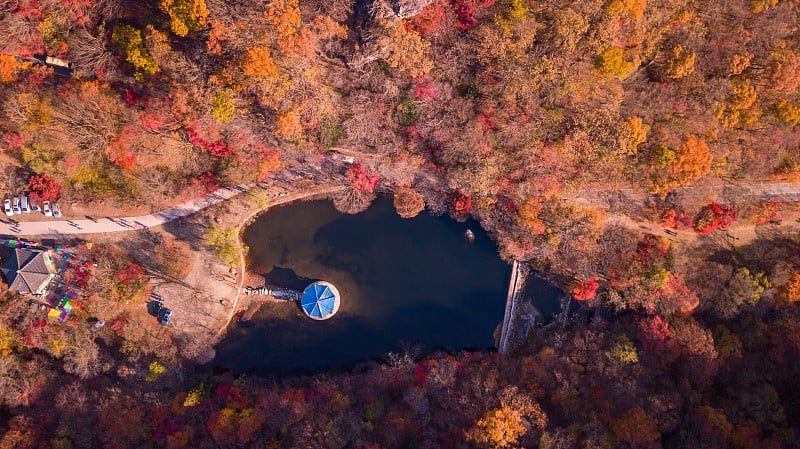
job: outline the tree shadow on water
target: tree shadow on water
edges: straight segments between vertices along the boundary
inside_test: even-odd
[[[293,269],[275,266],[270,272],[260,274],[267,285],[268,285],[290,289],[302,292],[308,285],[321,279],[316,279],[308,278],[298,275]]]

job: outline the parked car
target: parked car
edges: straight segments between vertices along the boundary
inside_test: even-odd
[[[61,218],[62,215],[61,214],[60,207],[58,203],[52,203],[52,208],[53,216],[57,218]]]
[[[160,301],[153,300],[152,302],[151,300],[152,313],[156,315],[155,316],[159,317],[160,315],[160,311],[161,311],[163,307],[163,303]]]
[[[53,213],[49,201],[44,201],[42,207],[44,215],[48,217],[52,217]]]
[[[20,201],[21,211],[24,213],[30,213],[31,209],[29,204],[29,200],[27,196],[22,196]]]
[[[162,307],[159,313],[159,320],[161,325],[165,325],[166,326],[169,322],[172,314],[171,310],[165,307]]]
[[[14,213],[17,214],[21,214],[22,212],[20,206],[20,200],[18,197],[14,197],[12,203],[12,208]]]
[[[5,199],[4,202],[4,211],[7,216],[11,216],[14,215],[13,209],[12,208],[12,204],[10,199]]]

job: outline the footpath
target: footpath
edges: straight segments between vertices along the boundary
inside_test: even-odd
[[[0,235],[19,236],[67,236],[79,234],[85,234],[117,232],[148,228],[162,225],[178,218],[182,218],[236,196],[253,188],[255,184],[248,183],[235,186],[221,188],[205,196],[162,211],[147,215],[115,218],[110,217],[74,220],[49,220],[17,222],[13,216],[0,219]]]

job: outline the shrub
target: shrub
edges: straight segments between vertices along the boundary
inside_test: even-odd
[[[146,377],[146,381],[150,382],[158,380],[166,371],[166,368],[157,361],[152,361],[149,366],[149,371]]]
[[[280,166],[280,154],[275,151],[267,151],[263,151],[264,159],[258,163],[258,169],[257,182],[263,182],[269,179],[277,170]]]
[[[318,134],[319,145],[324,149],[329,149],[336,146],[343,135],[343,130],[341,124],[328,114],[322,121]]]
[[[638,363],[638,354],[636,348],[631,340],[624,335],[616,337],[609,350],[605,352],[605,356],[610,359],[614,359],[626,364]]]
[[[235,228],[219,227],[213,227],[208,230],[205,235],[205,240],[215,251],[220,258],[229,266],[233,268],[237,267],[239,263],[239,257],[237,249],[238,243],[238,236]]]
[[[761,201],[759,205],[755,211],[753,220],[753,224],[758,225],[762,225],[771,221],[777,219],[778,214],[778,202],[774,201]]]
[[[663,145],[659,145],[654,149],[653,156],[654,154],[654,159],[658,166],[663,168],[667,167],[675,160],[676,156],[675,151]]]
[[[212,109],[211,114],[215,121],[221,124],[226,124],[230,122],[234,116],[236,111],[235,107],[230,97],[229,93],[227,90],[219,92],[212,101]]]
[[[690,228],[692,225],[692,220],[685,211],[681,210],[680,212],[673,209],[669,209],[662,214],[661,221],[661,226],[674,229],[681,230]]]
[[[29,186],[31,190],[31,197],[38,202],[57,200],[61,195],[61,186],[57,182],[47,175],[34,175],[29,180]]]
[[[189,391],[183,403],[183,407],[190,407],[195,406],[200,404],[211,395],[211,392],[213,385],[208,384],[205,382],[200,382],[196,387]]]
[[[719,228],[724,229],[730,226],[736,220],[737,216],[736,211],[732,208],[712,202],[701,209],[693,225],[693,229],[700,234],[708,234]]]

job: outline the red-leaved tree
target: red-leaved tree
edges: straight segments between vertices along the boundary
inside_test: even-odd
[[[448,0],[434,0],[418,14],[404,21],[405,27],[416,32],[421,36],[427,36],[436,32],[444,28],[448,20],[448,15],[452,15],[453,9]]]
[[[674,229],[681,230],[690,228],[692,225],[692,220],[684,210],[678,211],[674,209],[667,209],[662,216],[661,226]]]
[[[373,192],[379,182],[380,178],[378,174],[370,174],[361,162],[351,165],[347,170],[346,175],[349,182],[356,191]]]
[[[455,211],[460,214],[466,214],[471,213],[472,209],[472,198],[468,195],[460,192],[456,192],[452,198],[452,205]]]
[[[34,200],[39,202],[46,201],[53,201],[61,197],[61,186],[57,182],[47,175],[34,175],[29,180],[29,186],[31,190],[31,196]]]
[[[699,213],[692,228],[699,234],[707,234],[712,232],[717,229],[724,229],[730,226],[737,218],[737,212],[732,208],[712,202],[702,208]]]
[[[596,291],[599,286],[597,282],[594,278],[589,278],[589,279],[582,281],[577,282],[573,287],[571,293],[574,299],[578,301],[585,301],[594,298],[596,295]]]

